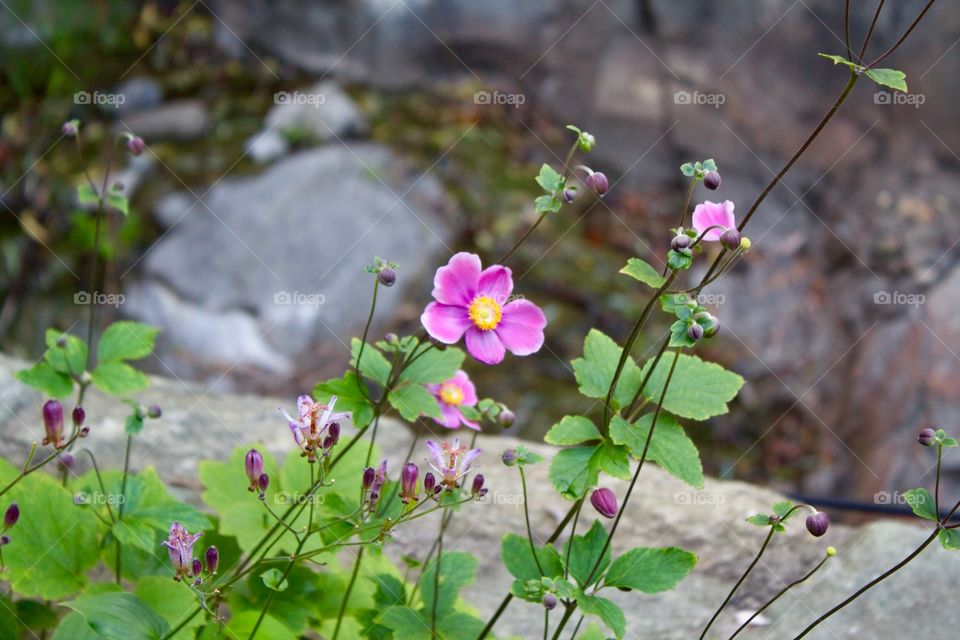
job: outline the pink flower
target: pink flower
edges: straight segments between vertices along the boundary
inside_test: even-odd
[[[692,218],[692,223],[698,234],[703,234],[703,241],[718,241],[722,233],[727,229],[736,228],[734,213],[734,202],[727,200],[722,203],[716,203],[709,201],[697,205],[694,210]]]
[[[480,426],[475,422],[466,419],[460,410],[460,406],[475,406],[478,401],[474,385],[464,371],[459,370],[451,379],[441,384],[429,384],[424,386],[437,400],[441,409],[442,417],[434,420],[448,429],[456,429],[463,425],[479,431]]]
[[[342,412],[338,413],[333,412],[337,397],[331,397],[327,405],[315,402],[309,395],[300,395],[297,400],[298,412],[299,417],[295,419],[284,410],[280,409],[287,421],[295,442],[304,452],[310,462],[315,462],[318,450],[326,452],[329,447],[324,447],[324,440],[333,426],[340,420],[348,417],[349,413]],[[339,434],[339,425],[332,429]]]
[[[449,490],[459,487],[460,480],[471,470],[473,461],[481,452],[480,448],[469,449],[465,446],[460,445],[459,439],[455,439],[452,443],[438,443],[429,439],[426,445],[432,457],[428,462],[439,476],[440,484]]]
[[[497,264],[481,271],[481,262],[478,255],[462,252],[453,256],[447,265],[436,270],[432,295],[436,301],[428,304],[420,320],[430,336],[442,343],[453,344],[465,336],[466,347],[473,357],[486,364],[496,364],[502,361],[507,350],[516,355],[522,356],[537,352],[543,344],[546,319],[541,309],[527,300],[509,300],[513,289],[512,274],[509,268]]]
[[[201,537],[202,533],[189,534],[185,528],[177,522],[173,522],[169,531],[168,539],[161,543],[167,547],[170,559],[176,572],[174,578],[179,581],[184,577],[189,577],[192,570],[193,558],[193,548],[196,541]]]

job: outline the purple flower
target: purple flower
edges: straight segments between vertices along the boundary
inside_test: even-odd
[[[460,410],[460,406],[475,406],[478,401],[474,384],[470,380],[466,372],[459,370],[451,379],[441,384],[429,384],[424,386],[437,400],[441,409],[441,418],[433,420],[445,427],[451,429],[456,429],[463,425],[475,430],[480,430],[480,426],[475,422],[466,419]]]
[[[338,420],[348,417],[349,413],[335,413],[334,408],[336,401],[336,396],[331,397],[329,403],[325,405],[314,401],[309,395],[300,395],[297,402],[299,418],[295,419],[282,409],[281,411],[287,420],[296,444],[302,449],[309,462],[315,462],[318,450],[329,450],[323,446],[329,427]],[[339,425],[336,432],[339,437]]]
[[[716,203],[709,201],[697,205],[694,210],[692,218],[693,225],[697,232],[702,235],[704,241],[718,241],[725,230],[736,227],[734,212],[734,202],[727,200],[722,203]]]
[[[607,518],[612,518],[616,516],[618,509],[617,500],[615,495],[610,489],[604,488],[598,488],[591,493],[590,502],[599,514]]]
[[[371,511],[374,509],[380,497],[383,486],[387,480],[386,474],[387,466],[387,461],[383,460],[379,466],[374,471],[373,479],[369,491],[369,507]]]
[[[427,496],[431,496],[435,492],[436,484],[436,478],[432,472],[427,472],[424,477],[423,482],[423,487],[425,492]]]
[[[175,521],[170,527],[168,539],[161,543],[167,547],[171,562],[176,572],[174,579],[178,580],[191,575],[193,568],[193,548],[196,541],[201,537],[202,533],[198,533],[190,535],[184,527]]]
[[[502,361],[507,350],[519,357],[537,352],[543,344],[546,319],[541,309],[529,301],[520,299],[509,301],[513,288],[511,269],[497,264],[482,271],[480,258],[475,254],[462,252],[453,256],[447,265],[436,270],[432,295],[436,299],[427,306],[421,317],[421,322],[431,337],[445,344],[454,344],[464,337],[467,349],[474,358],[486,364],[496,364]]]
[[[249,481],[249,485],[248,490],[252,492],[257,490],[260,475],[263,474],[264,466],[264,461],[262,455],[256,449],[252,449],[245,455],[245,472]]]
[[[401,499],[404,504],[417,500],[417,483],[419,475],[419,469],[416,464],[410,463],[406,463],[401,472]]]
[[[465,446],[460,445],[459,439],[455,439],[452,443],[438,443],[429,439],[426,444],[433,461],[427,460],[431,467],[437,472],[441,485],[448,489],[453,489],[459,487],[459,481],[472,469],[472,462],[481,452],[480,448],[469,449]]]
[[[64,416],[62,404],[56,400],[49,400],[43,405],[42,414],[46,437],[42,440],[43,444],[48,444],[58,449],[64,445],[63,438]]]
[[[137,136],[133,136],[131,135],[128,139],[126,144],[129,150],[133,155],[137,156],[141,155],[145,148],[145,144],[143,139]]]

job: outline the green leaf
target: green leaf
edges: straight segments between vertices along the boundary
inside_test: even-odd
[[[677,251],[672,249],[668,253],[668,268],[673,271],[676,271],[689,269],[693,262],[692,256],[689,252],[689,249],[681,251]]]
[[[547,443],[559,446],[572,445],[602,439],[601,435],[592,421],[584,416],[565,416],[549,430],[544,439]]]
[[[905,492],[904,498],[915,514],[921,518],[927,519],[935,522],[939,520],[935,505],[935,501],[930,492],[923,488],[916,488]]]
[[[606,544],[607,534],[603,525],[596,519],[589,531],[585,534],[575,536],[572,540],[572,547],[570,551],[569,570],[570,576],[574,578],[583,590],[598,581],[610,563],[611,551],[609,547],[603,551]],[[565,553],[571,543],[569,540],[565,548]],[[602,560],[600,560],[602,551],[603,553]]]
[[[93,383],[102,390],[113,395],[127,395],[144,389],[149,386],[149,379],[141,372],[124,362],[110,361],[98,365],[91,374]]]
[[[583,497],[587,490],[596,484],[598,476],[598,470],[593,458],[598,447],[575,447],[560,451],[553,458],[550,464],[548,476],[555,489],[566,499],[575,500]]]
[[[47,362],[56,370],[62,373],[71,373],[78,375],[86,369],[88,353],[87,345],[83,340],[76,336],[53,329],[48,329],[45,334],[45,343],[48,348],[44,356]],[[63,347],[58,344],[61,340],[64,342]]]
[[[661,412],[649,448],[647,457],[676,478],[696,488],[702,488],[704,484],[702,466],[697,448],[673,416]],[[653,413],[641,417],[635,424],[631,425],[618,415],[613,418],[610,428],[610,437],[613,442],[627,446],[635,457],[639,458],[642,454],[653,420]]]
[[[611,631],[613,631],[617,639],[623,638],[626,631],[626,619],[620,607],[608,599],[594,595],[589,596],[581,594],[577,598],[577,602],[584,614],[598,616]]]
[[[141,579],[136,583],[133,593],[171,626],[181,623],[184,615],[196,605],[196,598],[191,591],[184,583],[175,581],[168,576],[149,576]],[[173,636],[173,640],[187,640],[195,637],[195,630],[203,624],[202,616],[195,616],[183,628]]]
[[[261,610],[254,611],[250,610],[235,614],[229,621],[224,624],[222,630],[217,629],[212,637],[217,639],[240,640],[250,638],[254,628],[259,623],[258,631],[255,637],[259,640],[296,640],[297,636],[285,625],[272,615],[268,614],[259,622]],[[350,618],[344,618],[345,629]]]
[[[128,198],[122,193],[112,189],[106,196],[105,203],[125,216],[129,215],[129,205]]]
[[[695,356],[681,354],[663,404],[663,409],[678,416],[694,420],[705,420],[713,416],[724,414],[728,411],[727,403],[734,398],[744,382],[742,377],[725,369],[718,364],[706,362]],[[644,395],[655,402],[659,400],[667,376],[671,365],[671,357],[663,357],[659,362],[644,390]],[[652,362],[651,358],[644,366],[644,373]]]
[[[670,326],[671,334],[668,346],[671,348],[686,348],[695,346],[696,342],[689,337],[688,330],[690,323],[685,320],[677,320]]]
[[[695,168],[692,163],[685,163],[681,165],[680,169],[683,175],[689,177],[693,177],[696,173]]]
[[[139,598],[129,593],[115,592],[92,596],[85,596],[62,604],[78,613],[85,619],[87,625],[106,640],[158,640],[169,628],[167,622],[153,611]]]
[[[766,514],[755,514],[745,519],[747,522],[755,526],[764,527],[770,526],[770,516]]]
[[[314,389],[314,397],[319,402],[326,403],[335,395],[337,399],[336,409],[351,412],[351,421],[357,429],[369,425],[373,418],[373,407],[367,398],[368,388],[365,382],[361,380],[359,384],[355,372],[351,370],[346,372],[342,378],[333,378],[317,384]]]
[[[703,164],[703,169],[707,172],[716,171],[718,167],[714,159],[711,158],[704,161]]]
[[[121,321],[110,324],[101,336],[97,350],[97,364],[125,360],[137,360],[149,356],[153,351],[156,337],[160,330],[155,327],[141,323],[129,321]]]
[[[506,533],[501,540],[501,555],[504,565],[514,578],[524,581],[545,577],[552,578],[563,574],[563,567],[562,560],[557,550],[551,545],[536,548],[537,558],[539,562],[539,568],[534,559],[529,540],[525,537],[511,533]],[[544,573],[542,577],[540,571],[541,567]]]
[[[99,195],[91,185],[84,183],[77,186],[77,199],[82,208],[94,207],[99,204]]]
[[[537,184],[541,186],[548,194],[555,194],[563,187],[564,183],[562,175],[555,170],[548,164],[543,164],[536,179]]]
[[[360,357],[360,371],[362,375],[373,380],[383,387],[386,387],[391,371],[391,365],[381,352],[376,349],[373,345],[367,344],[363,349],[362,357]],[[357,359],[360,355],[361,341],[354,337],[351,341],[351,366],[356,368]]]
[[[554,196],[547,195],[543,195],[536,198],[534,202],[535,209],[535,213],[555,213],[562,208],[562,202]]]
[[[941,529],[938,535],[940,543],[945,550],[960,550],[960,529]]]
[[[617,558],[612,564],[605,577],[605,585],[626,589],[632,589],[651,594],[673,589],[684,577],[692,571],[698,561],[696,555],[688,551],[674,547],[660,548],[648,548],[640,547],[633,549]]]
[[[863,67],[847,59],[843,56],[820,53],[816,55],[832,61],[836,65],[841,64],[846,66],[852,70],[859,72]]]
[[[772,507],[772,511],[781,521],[789,515],[787,514],[798,513],[793,509],[794,505],[793,502],[788,500],[776,502]]]
[[[427,351],[421,351],[422,355],[415,354],[412,362],[399,377],[399,381],[405,381],[414,384],[436,384],[445,382],[451,379],[461,367],[465,356],[463,351],[454,347],[448,347],[444,349],[431,348]]]
[[[125,420],[124,429],[125,434],[130,435],[136,435],[140,433],[144,426],[144,418],[136,411],[128,415]]]
[[[573,361],[572,365],[581,393],[589,398],[605,398],[615,373],[623,349],[614,340],[596,329],[591,329],[585,339],[583,357]],[[642,373],[633,358],[627,358],[614,394],[614,400],[621,406],[627,405],[632,399],[642,380]]]
[[[906,93],[908,89],[905,79],[905,73],[901,71],[892,69],[868,69],[865,73],[871,80],[880,85],[884,86]]]
[[[273,591],[282,592],[288,588],[288,582],[279,569],[275,568],[272,568],[260,574],[260,578],[265,586]]]
[[[71,612],[61,620],[52,637],[52,640],[103,640],[103,637],[94,631],[86,622],[83,616],[75,612]]]
[[[607,441],[604,441],[597,449],[591,462],[599,469],[614,477],[628,481],[631,477],[631,473],[629,461],[629,452],[627,448]]]
[[[53,398],[63,398],[71,394],[73,390],[73,381],[68,374],[56,371],[47,361],[41,360],[29,368],[16,373],[17,380],[40,391]]]
[[[620,273],[630,276],[639,281],[651,287],[656,288],[660,288],[667,279],[660,275],[656,269],[648,263],[638,258],[630,258],[626,266],[621,269]]]
[[[421,385],[407,385],[393,388],[388,395],[388,401],[405,420],[412,422],[422,415],[438,419],[442,414],[436,398]]]
[[[474,582],[478,560],[472,555],[464,552],[443,553],[440,562],[439,592],[436,591],[436,573],[437,563],[433,562],[429,568],[423,572],[420,582],[421,592],[425,611],[429,612],[433,610],[435,594],[437,599],[437,611],[447,611],[452,609],[457,599],[459,590]]]

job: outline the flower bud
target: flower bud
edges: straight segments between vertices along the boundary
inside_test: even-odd
[[[397,275],[395,270],[389,267],[385,267],[380,269],[377,276],[381,284],[387,287],[391,287],[395,284]]]
[[[413,500],[417,500],[417,483],[419,476],[419,469],[417,465],[412,463],[406,463],[401,470],[401,498],[403,503],[406,504]]]
[[[935,432],[932,428],[925,428],[918,434],[917,439],[918,443],[924,446],[930,447],[934,445],[936,441],[936,437]]]
[[[62,404],[56,400],[48,400],[44,405],[42,411],[43,419],[46,435],[43,444],[49,444],[56,448],[60,448],[63,444],[63,426],[64,417]]]
[[[72,420],[74,427],[78,427],[82,426],[85,420],[85,410],[80,406],[76,406],[72,412]]]
[[[14,526],[18,521],[20,517],[20,510],[17,503],[13,501],[7,508],[4,514],[3,522],[5,530]]]
[[[515,449],[508,449],[503,453],[501,458],[503,463],[507,466],[513,466],[517,463],[518,455]]]
[[[808,516],[805,522],[807,530],[814,536],[817,537],[823,536],[827,531],[829,524],[829,516],[824,512],[817,512]]]
[[[245,456],[245,472],[249,481],[249,485],[248,490],[252,492],[256,490],[258,486],[260,477],[264,471],[264,461],[262,455],[255,449],[250,449]]]
[[[157,405],[150,405],[146,411],[146,416],[152,419],[159,419],[162,415],[162,409]]]
[[[605,194],[609,188],[609,183],[607,178],[603,172],[594,172],[587,176],[585,180],[586,186],[594,190],[597,194],[601,196]]]
[[[569,204],[573,202],[577,193],[572,189],[564,189],[562,196],[565,203]]]
[[[368,467],[363,471],[362,482],[362,486],[365,491],[369,490],[373,484],[375,477],[375,471],[372,467]]]
[[[79,435],[82,439],[88,436],[90,432],[90,428],[87,426],[85,426],[80,429]]]
[[[709,317],[711,323],[709,327],[704,329],[704,337],[711,338],[715,336],[719,331],[720,326],[720,322],[718,318],[711,314]]]
[[[257,484],[259,491],[259,496],[262,500],[269,485],[269,477],[267,473],[263,473],[259,476]]]
[[[721,183],[721,179],[720,174],[716,171],[709,171],[704,177],[703,181],[705,187],[711,190],[715,190],[719,187]]]
[[[744,236],[745,237],[741,237],[740,245],[740,249],[744,252],[749,251],[752,245],[752,243],[749,238]]]
[[[127,141],[127,148],[133,155],[137,156],[141,155],[145,148],[145,144],[142,138],[135,136],[130,136]]]
[[[58,457],[57,462],[58,466],[61,470],[65,470],[72,469],[75,464],[75,458],[71,453],[65,452]]]
[[[483,486],[485,481],[483,474],[477,474],[473,479],[471,490],[472,495],[476,497],[481,497],[485,495],[489,490]]]
[[[731,228],[724,231],[720,236],[720,242],[722,246],[729,250],[735,250],[740,246],[741,238],[739,231],[734,228]]]
[[[556,607],[558,603],[558,599],[554,594],[550,593],[545,593],[542,599],[542,603],[546,610],[552,610]]]
[[[193,559],[191,568],[193,576],[199,576],[202,572],[203,569],[201,560],[198,558]]]
[[[391,332],[386,334],[384,338],[387,343],[393,345],[399,343],[399,336],[395,333]]]
[[[11,540],[9,536],[7,535],[3,535],[1,536],[0,537],[0,548],[9,544]]]
[[[598,488],[593,491],[590,497],[590,502],[599,514],[607,518],[612,518],[617,514],[618,508],[616,497],[614,493],[609,489],[605,488]]]
[[[425,492],[428,496],[434,493],[436,486],[436,478],[432,472],[427,472],[424,477],[423,482],[423,487]]]
[[[676,251],[679,251],[683,249],[687,249],[692,243],[692,239],[687,235],[683,233],[680,233],[672,238],[671,243],[671,248]]]
[[[828,546],[826,550],[826,554],[828,557],[832,557],[836,555],[837,553],[837,549],[832,546]]]
[[[504,407],[497,416],[497,421],[499,425],[503,428],[508,428],[512,426],[515,420],[515,414],[510,410]]]
[[[211,574],[216,574],[219,561],[219,552],[216,546],[210,546],[205,552],[204,556],[207,572]]]
[[[591,134],[585,131],[580,134],[578,141],[579,147],[583,152],[589,153],[594,147],[596,142],[595,137]]]
[[[66,137],[74,137],[78,134],[80,125],[79,120],[73,119],[64,123],[61,130],[63,135]]]
[[[687,329],[687,337],[695,342],[703,338],[704,334],[704,330],[702,326],[697,323],[692,323]]]

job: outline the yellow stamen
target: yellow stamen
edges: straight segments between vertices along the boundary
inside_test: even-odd
[[[468,314],[470,319],[474,324],[478,328],[485,331],[495,329],[500,323],[502,316],[502,310],[500,305],[492,297],[482,295],[476,297],[470,305]]]
[[[440,389],[440,399],[446,404],[454,406],[458,406],[463,402],[464,396],[462,389],[457,385],[450,383],[444,383]]]

